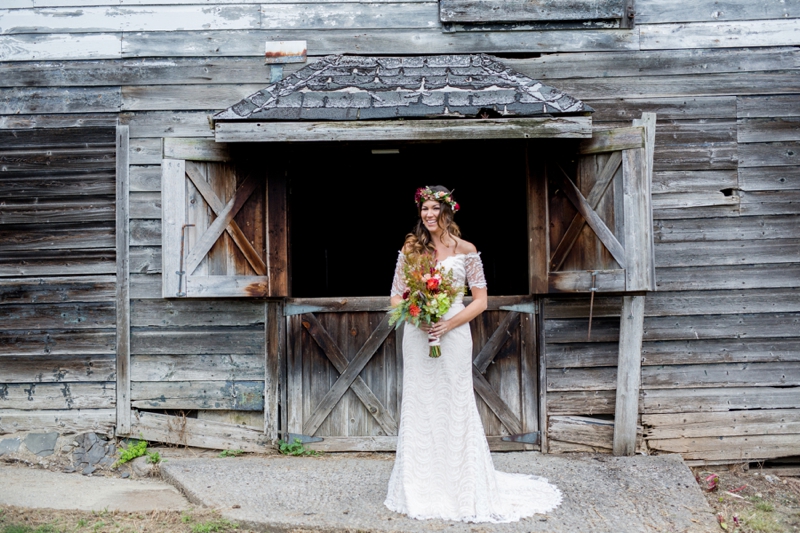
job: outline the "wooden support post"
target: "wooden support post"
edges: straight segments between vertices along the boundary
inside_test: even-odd
[[[129,174],[129,126],[117,126],[116,135],[116,420],[116,433],[120,435],[130,434],[131,420],[130,387],[130,314],[129,241],[129,193],[130,189]]]
[[[531,146],[527,145],[525,154],[527,170],[527,208],[529,243],[528,251],[529,259],[529,294],[547,294],[549,285],[549,262],[550,256],[547,176],[545,166],[540,160],[532,160]]]
[[[643,333],[645,295],[625,295],[623,299],[622,311],[620,321],[620,333],[615,415],[613,443],[613,453],[618,456],[633,455],[636,447],[636,433],[638,422],[639,393],[641,380],[641,352]]]
[[[536,319],[538,361],[538,391],[539,409],[538,409],[540,437],[540,449],[542,453],[548,453],[548,437],[547,432],[548,428],[546,387],[547,383],[546,350],[546,342],[544,325],[545,309],[544,299],[540,298],[538,302],[538,310]]]
[[[284,301],[270,301],[265,304],[266,320],[265,327],[266,331],[265,392],[265,433],[270,441],[276,441],[279,437],[279,405],[281,401],[281,370],[283,365],[285,334]]]

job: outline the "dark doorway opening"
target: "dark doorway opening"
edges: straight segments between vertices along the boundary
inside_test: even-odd
[[[289,190],[291,295],[297,297],[383,296],[389,293],[397,255],[405,236],[417,221],[414,192],[418,186],[443,185],[455,191],[454,196],[462,207],[455,220],[461,228],[463,237],[474,244],[482,254],[490,296],[528,294],[528,253],[525,146],[524,141],[508,140],[409,143],[325,143],[295,144],[287,146]]]

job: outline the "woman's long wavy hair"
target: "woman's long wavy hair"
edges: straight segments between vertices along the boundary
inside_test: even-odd
[[[431,234],[425,226],[422,220],[421,211],[422,205],[426,200],[422,197],[417,205],[419,218],[411,233],[406,235],[405,242],[403,248],[406,253],[412,256],[428,253],[435,254],[435,247],[433,243]],[[443,230],[443,238],[450,236],[461,237],[460,229],[454,221],[454,212],[448,203],[444,202],[439,202],[441,207],[438,224]],[[449,194],[451,191],[440,185],[429,186],[430,190],[434,192],[442,191]]]

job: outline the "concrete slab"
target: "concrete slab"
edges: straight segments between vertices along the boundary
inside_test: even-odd
[[[391,454],[366,456],[333,454],[320,457],[250,457],[210,459],[174,459],[162,466],[162,476],[182,491],[192,502],[217,508],[227,517],[255,529],[274,531],[295,531],[340,532],[349,531],[400,532],[444,531],[451,532],[514,532],[589,533],[716,532],[717,526],[713,514],[689,469],[678,455],[618,458],[605,455],[557,456],[527,452],[493,455],[496,468],[503,471],[536,474],[547,478],[563,491],[563,504],[549,515],[539,515],[511,524],[469,524],[441,521],[416,521],[389,511],[382,504],[393,462]]]
[[[69,474],[25,467],[0,465],[0,504],[31,508],[65,509],[94,511],[115,510],[130,512],[161,510],[180,510],[190,508],[190,503],[174,487],[160,480],[134,480],[104,477],[89,477],[78,474]]]

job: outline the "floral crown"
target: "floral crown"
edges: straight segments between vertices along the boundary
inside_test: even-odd
[[[429,186],[418,188],[415,194],[415,202],[419,204],[425,201],[432,200],[447,203],[454,213],[460,210],[460,206],[452,197],[452,192],[434,191]]]

